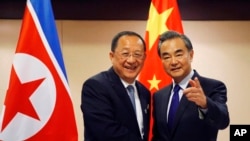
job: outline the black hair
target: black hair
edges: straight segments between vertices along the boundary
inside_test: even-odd
[[[142,36],[137,33],[132,31],[122,31],[118,33],[117,33],[112,40],[111,47],[111,51],[113,51],[114,52],[117,46],[118,41],[121,37],[126,35],[131,36],[135,36],[139,37],[142,42],[144,47],[144,51],[146,51],[146,45],[144,39],[141,37]]]
[[[157,52],[159,56],[161,56],[160,51],[161,46],[164,41],[176,38],[178,38],[182,39],[184,43],[188,50],[188,51],[193,50],[193,48],[192,44],[190,40],[186,35],[178,33],[179,32],[168,30],[170,31],[167,31],[162,34],[161,35],[159,39]]]

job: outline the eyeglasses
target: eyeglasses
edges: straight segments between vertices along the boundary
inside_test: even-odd
[[[131,56],[136,59],[140,60],[144,58],[145,54],[144,56],[144,53],[140,52],[128,53],[130,52],[118,52],[119,56],[123,59],[127,59],[131,57]]]

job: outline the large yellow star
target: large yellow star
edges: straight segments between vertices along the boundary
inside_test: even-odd
[[[161,81],[162,80],[157,80],[155,74],[151,80],[148,80],[148,81],[150,84],[150,89],[151,91],[154,87],[157,91],[159,89],[158,85]]]
[[[159,34],[161,34],[169,29],[167,27],[165,24],[173,9],[174,8],[168,8],[170,9],[166,10],[160,14],[159,14],[157,10],[153,4],[152,2],[151,4],[149,14],[149,16],[146,29],[149,33],[149,50],[151,49],[155,41]]]

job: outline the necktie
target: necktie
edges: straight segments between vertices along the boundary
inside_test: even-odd
[[[135,100],[134,95],[134,91],[135,91],[133,86],[132,85],[128,85],[127,88],[131,102],[135,111],[136,111]]]
[[[181,89],[179,85],[176,84],[173,91],[174,91],[173,97],[172,98],[170,107],[169,111],[168,120],[168,127],[171,131],[171,129],[173,125],[174,117],[178,107],[179,103],[179,90]]]

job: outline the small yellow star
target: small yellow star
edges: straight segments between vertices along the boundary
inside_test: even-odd
[[[158,85],[161,81],[162,80],[157,80],[155,74],[151,80],[148,80],[148,81],[150,84],[150,89],[151,91],[154,87],[157,91],[159,89]]]
[[[149,33],[149,50],[151,49],[157,37],[164,32],[168,30],[166,24],[165,24],[173,9],[174,8],[169,8],[169,9],[164,11],[163,13],[159,14],[157,10],[153,4],[152,2],[150,8],[149,12],[149,16],[146,29]]]

